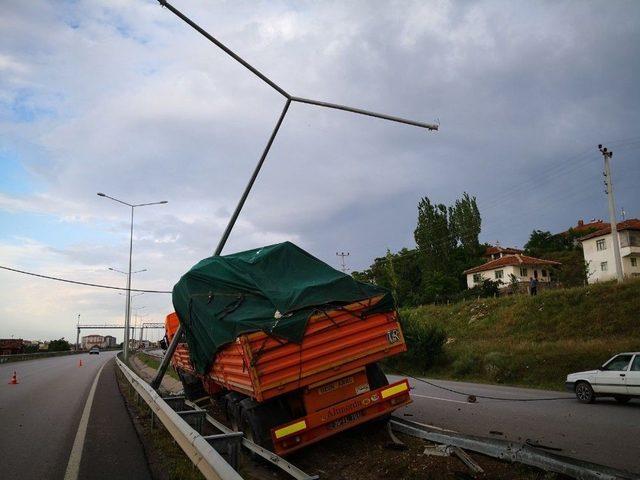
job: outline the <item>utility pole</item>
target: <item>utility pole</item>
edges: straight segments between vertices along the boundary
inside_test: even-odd
[[[342,273],[346,273],[348,269],[346,265],[345,258],[346,256],[347,258],[350,254],[350,252],[344,253],[346,252],[339,252],[341,253],[336,252],[336,256],[342,257],[341,258]]]
[[[608,199],[608,204],[611,228],[611,233],[613,245],[616,271],[616,275],[618,283],[623,282],[623,275],[619,241],[617,227],[616,212],[610,163],[613,154],[614,153],[601,145],[598,145],[598,149],[602,153],[604,161],[605,192],[607,193]]]

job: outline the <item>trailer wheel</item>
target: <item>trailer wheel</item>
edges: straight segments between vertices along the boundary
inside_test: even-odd
[[[185,396],[188,400],[193,401],[198,400],[209,395],[207,393],[203,388],[201,380],[197,377],[186,372],[180,369],[176,369],[179,378],[183,386]]]
[[[224,396],[224,409],[225,415],[230,424],[232,430],[236,431],[240,431],[241,422],[241,418],[240,405],[241,401],[247,398],[246,396],[241,394],[237,392],[230,392]]]
[[[268,450],[272,451],[274,447],[271,438],[270,429],[275,425],[273,408],[269,405],[265,405],[257,404],[252,398],[248,398],[240,402],[241,418],[241,422],[242,430],[250,441]]]
[[[366,366],[366,371],[370,389],[373,390],[389,385],[389,381],[378,363],[373,363]],[[384,426],[391,417],[391,413],[388,413],[369,422],[370,425],[374,425]]]
[[[369,384],[371,390],[377,389],[381,387],[389,385],[389,381],[384,373],[378,363],[373,363],[366,366],[366,371],[367,377]]]

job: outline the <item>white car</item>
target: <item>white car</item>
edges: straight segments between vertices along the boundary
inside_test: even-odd
[[[575,393],[578,400],[584,403],[592,403],[598,397],[612,397],[620,403],[626,403],[632,398],[640,398],[640,352],[628,352],[616,355],[596,370],[573,373],[568,375],[565,384],[567,389]]]

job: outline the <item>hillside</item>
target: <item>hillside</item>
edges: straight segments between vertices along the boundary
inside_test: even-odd
[[[433,366],[428,360],[418,367],[415,354],[395,361],[391,364],[400,367],[410,365],[413,372],[438,377],[562,389],[566,373],[596,367],[619,351],[640,350],[640,281],[635,280],[619,285],[613,283],[545,292],[536,297],[516,296],[468,301],[446,306],[423,306],[400,311],[405,331],[412,344],[422,341],[422,345],[409,345],[416,351],[425,351],[425,338],[427,345],[443,331],[446,335],[443,351],[433,359]]]

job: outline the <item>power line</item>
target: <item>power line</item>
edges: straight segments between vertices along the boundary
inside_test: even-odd
[[[116,290],[122,290],[126,292],[127,288],[84,282],[40,274],[12,268],[0,265],[0,269],[31,276],[67,283],[92,287]],[[133,292],[156,293],[170,294],[172,291],[153,290],[133,289],[129,290]]]

